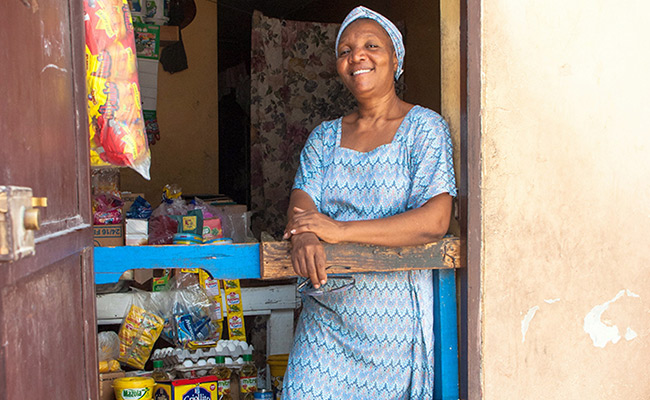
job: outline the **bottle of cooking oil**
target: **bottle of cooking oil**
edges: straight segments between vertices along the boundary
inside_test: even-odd
[[[241,369],[240,376],[241,400],[254,400],[254,394],[257,390],[257,369],[253,363],[251,354],[245,354],[242,356],[245,363]]]
[[[225,364],[225,356],[215,356],[216,366],[210,371],[210,375],[213,375],[217,377],[218,400],[232,400],[231,393],[230,385],[231,379],[231,371]]]
[[[154,360],[153,363],[154,371],[153,369],[152,378],[157,382],[169,382],[173,380],[169,373],[165,372],[163,369],[163,360]]]

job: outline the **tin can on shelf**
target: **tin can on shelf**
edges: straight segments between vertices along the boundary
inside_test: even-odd
[[[273,399],[273,393],[271,390],[265,389],[258,389],[254,394],[254,399],[261,399],[268,400]]]

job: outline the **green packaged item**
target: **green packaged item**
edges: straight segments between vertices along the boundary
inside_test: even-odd
[[[134,27],[135,43],[137,57],[152,59],[158,59],[160,50],[160,26],[156,25],[138,23],[134,22],[133,25]]]

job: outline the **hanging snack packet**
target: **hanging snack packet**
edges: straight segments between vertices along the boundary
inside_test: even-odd
[[[150,154],[143,116],[137,71],[134,32],[127,0],[84,0],[84,14],[86,45],[86,81],[91,154],[91,166],[128,166],[140,173],[145,179],[149,180]]]
[[[226,301],[226,307],[229,336],[230,340],[235,340],[246,341],[243,310],[240,284],[239,280],[224,280],[224,286]]]
[[[212,303],[211,313],[210,314],[211,322],[215,330],[218,334],[217,339],[221,339],[223,327],[223,308],[222,297],[220,287],[220,281],[217,279],[212,279],[210,275],[205,271],[201,269],[199,272],[199,279],[201,286]]]

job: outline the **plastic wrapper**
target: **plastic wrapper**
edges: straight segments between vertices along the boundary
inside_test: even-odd
[[[119,337],[116,332],[111,331],[107,331],[98,333],[98,359],[100,362],[105,361],[116,360],[119,355],[119,349],[120,341]]]
[[[121,369],[119,362],[115,359],[111,360],[105,361],[100,361],[99,364],[99,371],[100,373],[104,373],[120,371]]]
[[[123,222],[122,208],[124,204],[121,198],[111,194],[101,194],[93,196],[92,204],[93,212],[93,223],[96,225],[119,224]]]
[[[153,211],[151,204],[139,195],[132,204],[126,214],[127,218],[132,219],[149,219]]]
[[[149,222],[149,245],[173,244],[174,235],[179,232],[179,222],[170,216],[175,215],[185,215],[188,209],[185,203],[181,198],[175,198],[172,200],[165,200],[157,207],[152,212]]]
[[[91,181],[92,193],[93,195],[108,194],[121,198],[121,193],[119,189],[119,169],[115,168],[93,168],[91,171]]]
[[[168,339],[178,347],[185,348],[189,347],[190,343],[220,339],[221,331],[220,309],[208,296],[204,290],[200,285],[196,284],[185,288],[173,290],[167,293],[171,294],[172,303],[171,312],[169,316],[170,328],[165,330]]]
[[[172,201],[177,199],[180,200],[182,193],[182,189],[176,184],[167,184],[163,189],[163,201],[171,202]]]
[[[151,294],[146,292],[142,292],[135,295],[134,300],[121,326],[119,333],[120,342],[119,361],[138,369],[143,369],[145,364],[149,357],[156,341],[160,335],[165,325],[165,319],[161,316],[163,307],[154,303]]]
[[[113,372],[121,370],[119,362],[117,360],[119,356],[120,342],[118,334],[112,331],[98,332],[98,349],[99,371],[101,373]]]
[[[163,200],[161,204],[152,211],[149,226],[149,245],[171,244],[174,243],[174,235],[177,233],[194,233],[198,235],[202,235],[203,223],[203,214],[192,205],[187,205],[185,201],[180,197],[181,193],[180,189],[175,185],[166,185],[163,194]]]
[[[156,245],[173,244],[174,235],[177,233],[178,227],[178,222],[166,215],[161,215],[157,216],[152,216],[149,221],[148,236],[148,245]]]
[[[91,166],[107,166],[130,167],[149,180],[150,153],[143,116],[137,71],[134,32],[127,0],[84,0],[84,13],[86,45],[86,81],[91,154]]]
[[[206,220],[217,216],[220,220],[222,231],[222,237],[231,238],[234,243],[248,243],[257,241],[254,236],[250,228],[251,212],[238,212],[227,207],[220,209],[209,204],[196,197],[193,201],[193,207],[197,209],[201,209]]]

